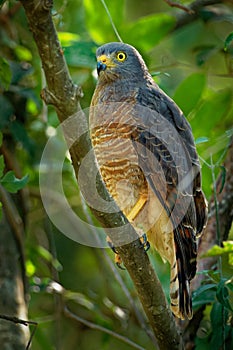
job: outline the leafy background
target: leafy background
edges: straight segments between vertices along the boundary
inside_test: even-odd
[[[142,312],[131,281],[125,271],[113,271],[108,257],[112,258],[112,253],[84,246],[70,240],[57,230],[47,217],[40,198],[39,183],[39,164],[45,144],[59,123],[54,110],[43,105],[40,99],[40,92],[45,83],[40,61],[20,3],[16,1],[6,1],[0,12],[0,126],[3,137],[2,151],[6,159],[0,158],[0,182],[9,192],[16,192],[23,187],[23,213],[26,224],[26,263],[30,294],[29,307],[29,318],[40,323],[33,339],[33,349],[117,349],[132,350],[132,346],[104,332],[90,328],[87,324],[69,319],[60,312],[61,294],[74,313],[83,319],[122,335],[147,349],[151,349],[151,343],[135,314],[135,308]],[[123,41],[133,45],[140,50],[155,80],[166,93],[173,98],[184,112],[192,126],[202,164],[204,191],[209,199],[213,191],[213,172],[216,177],[221,172],[226,148],[232,135],[233,113],[232,97],[233,93],[233,34],[232,30],[233,16],[231,3],[209,6],[200,12],[198,20],[175,29],[177,16],[184,14],[181,10],[171,8],[163,1],[106,0],[107,7]],[[73,80],[82,86],[85,95],[81,102],[83,108],[88,107],[96,83],[95,70],[95,50],[100,44],[118,40],[101,0],[56,0],[54,4],[53,17]],[[194,306],[207,305],[201,326],[196,338],[196,349],[219,349],[223,341],[222,334],[229,349],[233,347],[232,325],[233,289],[231,281],[233,248],[230,240],[221,251],[213,251],[208,254],[222,256],[222,269],[214,274],[205,271],[207,283],[194,294]],[[81,217],[85,217],[76,182],[68,158],[64,164],[63,182],[66,195],[73,208]],[[168,296],[169,269],[154,252],[150,251],[150,256]],[[134,307],[130,305],[117,280],[119,273],[134,302]],[[220,326],[223,332],[215,332]]]

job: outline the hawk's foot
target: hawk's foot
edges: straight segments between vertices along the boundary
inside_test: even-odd
[[[150,244],[148,240],[147,241],[147,237],[145,233],[140,237],[140,241],[143,246],[144,250],[147,251],[150,249]]]
[[[111,248],[115,255],[115,263],[117,266],[119,268],[123,270],[125,270],[125,269],[122,265],[122,260],[120,256],[112,242],[108,236],[107,238],[107,242],[110,248]]]

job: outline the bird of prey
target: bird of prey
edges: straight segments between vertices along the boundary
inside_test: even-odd
[[[108,191],[137,233],[141,236],[146,233],[148,241],[159,253],[162,258],[170,263],[171,272],[170,277],[170,290],[171,308],[174,315],[181,319],[192,318],[192,301],[190,291],[190,280],[194,278],[196,272],[197,238],[201,233],[206,224],[207,212],[206,200],[201,188],[201,170],[190,125],[177,105],[155,83],[138,51],[133,47],[127,44],[118,42],[112,42],[97,48],[97,62],[98,82],[92,99],[89,118],[91,139],[98,167],[103,181]]]

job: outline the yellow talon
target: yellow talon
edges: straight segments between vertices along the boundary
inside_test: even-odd
[[[133,221],[138,214],[144,206],[147,200],[147,197],[145,196],[141,196],[135,205],[127,216],[127,218],[130,222]]]

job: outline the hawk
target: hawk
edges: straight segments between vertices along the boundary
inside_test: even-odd
[[[177,105],[155,83],[138,51],[133,47],[124,43],[114,42],[103,45],[97,49],[97,62],[98,82],[92,98],[89,118],[91,138],[98,167],[103,181],[108,191],[139,236],[147,235],[148,242],[157,250],[162,258],[170,263],[170,295],[172,312],[178,319],[192,318],[192,302],[190,290],[190,282],[196,274],[197,238],[201,233],[206,224],[207,212],[206,200],[201,188],[201,170],[190,125]]]

